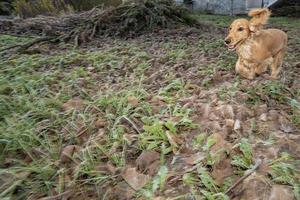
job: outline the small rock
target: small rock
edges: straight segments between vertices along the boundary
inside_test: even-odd
[[[240,120],[236,120],[234,124],[234,129],[235,131],[241,129],[241,124]]]
[[[91,71],[95,69],[95,67],[92,67],[90,66],[86,68],[90,71]]]
[[[267,115],[268,114],[264,113],[259,116],[259,120],[264,121],[264,122],[267,121]]]

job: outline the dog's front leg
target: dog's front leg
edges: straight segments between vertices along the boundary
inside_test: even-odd
[[[264,63],[260,64],[258,64],[255,68],[255,72],[258,76],[259,75],[267,71],[268,67],[268,65]]]
[[[255,67],[245,65],[245,63],[241,60],[243,59],[239,58],[236,64],[235,70],[237,71],[235,72],[239,74],[243,77],[251,80],[254,79],[255,75]]]

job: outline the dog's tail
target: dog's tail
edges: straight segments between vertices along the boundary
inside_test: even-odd
[[[249,10],[251,11],[247,14],[251,17],[252,17],[251,21],[253,21],[254,25],[263,25],[267,24],[268,21],[271,14],[271,11],[267,8],[257,8],[259,9],[255,9]]]

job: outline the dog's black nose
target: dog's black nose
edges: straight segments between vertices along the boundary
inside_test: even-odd
[[[228,44],[232,43],[231,42],[231,40],[229,39],[225,39],[225,43]]]

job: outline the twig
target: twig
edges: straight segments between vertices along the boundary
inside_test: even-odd
[[[127,121],[127,122],[131,124],[131,125],[135,130],[138,134],[141,134],[140,130],[138,128],[134,123],[134,122],[125,116],[120,117],[124,119]]]
[[[258,167],[262,164],[262,160],[260,159],[258,159],[255,164],[250,170],[246,171],[246,172],[243,177],[242,177],[228,189],[225,193],[226,194],[230,193],[234,188],[240,184],[240,183],[254,172],[255,172]]]
[[[87,128],[83,129],[79,130],[81,131],[76,135],[76,138],[80,137],[89,129]]]
[[[293,96],[291,97],[296,97],[296,96],[290,88],[283,88]]]

